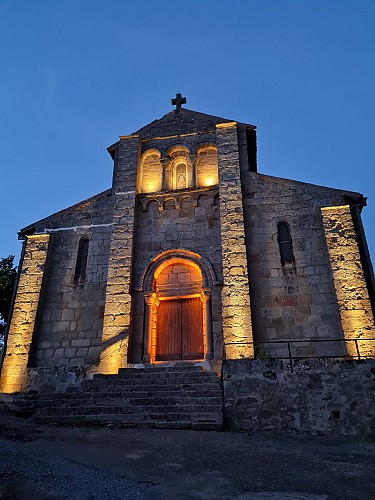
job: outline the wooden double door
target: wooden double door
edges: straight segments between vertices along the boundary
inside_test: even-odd
[[[203,337],[203,312],[201,299],[199,298],[186,298],[166,300],[161,300],[158,307],[156,345],[156,360],[178,360],[201,359],[204,357]]]

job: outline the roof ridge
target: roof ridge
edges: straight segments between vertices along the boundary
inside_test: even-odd
[[[160,136],[160,132],[164,132],[164,127],[166,135],[170,135],[170,126],[173,124],[178,133],[185,133],[182,131],[198,130],[200,129],[205,131],[209,128],[214,128],[215,124],[222,123],[233,122],[234,120],[196,111],[186,108],[182,108],[180,109],[174,109],[159,118],[152,121],[131,134],[132,135],[141,135],[146,134],[146,136],[150,134],[152,130],[160,129],[155,134]],[[251,127],[255,127],[254,125],[246,124]]]

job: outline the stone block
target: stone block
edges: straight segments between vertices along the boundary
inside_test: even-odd
[[[70,347],[66,347],[64,351],[64,354],[66,358],[71,358],[75,357],[77,349]]]

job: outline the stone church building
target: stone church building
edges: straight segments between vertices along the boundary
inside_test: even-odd
[[[256,126],[181,108],[185,98],[177,94],[172,111],[129,135],[124,135],[107,149],[114,163],[112,188],[21,229],[23,250],[1,373],[1,390],[6,394],[31,388],[30,373],[61,373],[65,370],[84,369],[88,373],[116,374],[119,368],[182,362],[199,364],[218,372],[223,360],[326,356],[341,357],[373,357],[375,332],[374,322],[375,300],[373,271],[361,221],[361,211],[367,202],[361,194],[274,177],[257,172]]]

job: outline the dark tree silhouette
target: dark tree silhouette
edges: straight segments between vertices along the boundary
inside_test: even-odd
[[[13,291],[17,275],[17,271],[13,264],[14,260],[14,256],[11,255],[7,257],[0,259],[0,349],[2,344],[7,320],[11,305]]]

